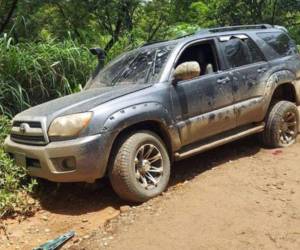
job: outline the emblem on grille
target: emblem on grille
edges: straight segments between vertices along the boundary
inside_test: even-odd
[[[21,125],[20,123],[19,131],[23,134],[25,134],[29,127],[30,126],[26,123],[22,123]]]

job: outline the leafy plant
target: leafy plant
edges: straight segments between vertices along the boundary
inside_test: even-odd
[[[30,199],[28,194],[31,193],[36,185],[36,181],[28,177],[24,168],[17,166],[13,162],[4,151],[3,146],[3,141],[7,134],[10,129],[10,121],[5,116],[0,116],[0,218],[18,212],[24,214],[31,209]]]
[[[56,42],[52,40],[47,43],[25,43],[13,44],[13,39],[4,36],[0,41],[0,49],[1,53],[0,62],[0,112],[9,116],[11,116],[29,107],[49,100],[55,98],[72,93],[78,90],[86,82],[90,72],[94,67],[94,63],[86,47],[76,45],[72,40],[67,40],[63,42]]]

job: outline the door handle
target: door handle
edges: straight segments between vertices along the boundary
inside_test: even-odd
[[[256,71],[259,73],[263,73],[267,71],[267,69],[265,68],[260,68]]]
[[[225,84],[229,82],[230,80],[230,78],[228,77],[224,78],[221,78],[217,80],[217,83],[220,84]]]

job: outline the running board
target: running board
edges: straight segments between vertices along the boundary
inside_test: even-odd
[[[179,152],[175,153],[175,160],[181,160],[191,156],[208,150],[228,143],[242,138],[250,135],[258,133],[263,131],[265,127],[265,122],[260,125],[246,130],[244,130],[235,134],[230,135],[226,137],[223,137],[217,140],[215,140],[209,143],[203,144],[197,147],[192,148],[192,149],[181,152]]]

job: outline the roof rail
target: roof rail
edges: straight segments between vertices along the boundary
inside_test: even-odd
[[[167,40],[156,40],[158,41],[153,40],[155,41],[150,41],[145,43],[140,46],[141,47],[143,47],[154,44],[169,41]]]
[[[281,30],[287,33],[288,33],[287,27],[286,29],[284,26],[274,25],[274,28]]]
[[[216,28],[208,28],[206,31],[214,33],[221,32],[231,31],[235,31],[247,29],[265,29],[272,28],[272,25],[268,24],[258,24],[256,25],[247,25],[231,26]]]

